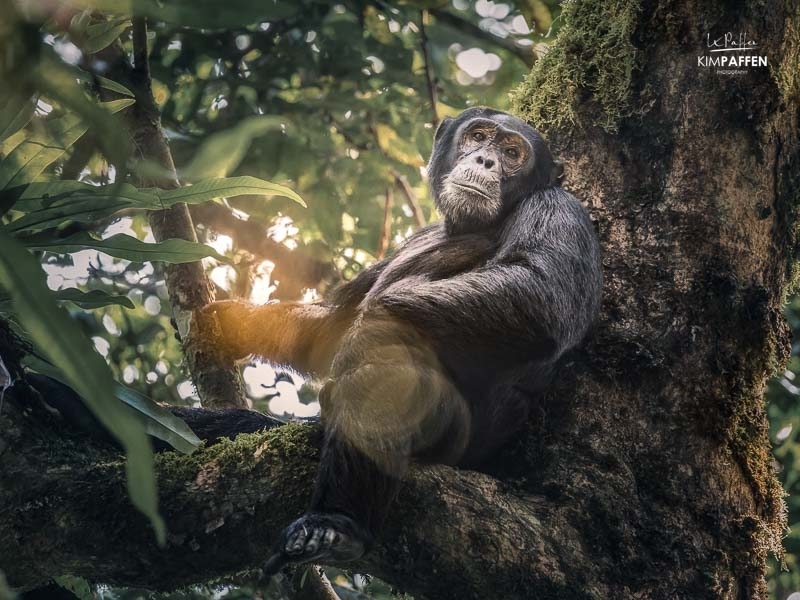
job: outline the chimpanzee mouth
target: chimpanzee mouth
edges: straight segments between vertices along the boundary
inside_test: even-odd
[[[463,183],[459,182],[450,181],[451,184],[457,187],[468,190],[481,196],[489,200],[494,201],[494,198],[492,197],[483,190],[468,184]]]

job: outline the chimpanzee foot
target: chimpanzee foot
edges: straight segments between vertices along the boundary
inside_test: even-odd
[[[299,564],[309,562],[342,562],[358,559],[366,552],[372,541],[371,535],[349,518],[340,514],[307,513],[287,527],[280,536],[275,551],[261,570],[268,576],[275,574],[285,565],[291,563]]]

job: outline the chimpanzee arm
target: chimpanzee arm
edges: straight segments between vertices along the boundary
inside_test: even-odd
[[[334,334],[337,312],[335,306],[286,302],[256,306],[237,301],[223,301],[210,304],[197,313],[194,325],[221,362],[231,362],[252,354],[262,356],[275,363],[291,365],[300,371],[309,372],[325,371],[327,362],[325,349],[331,341],[326,338],[326,332]]]
[[[435,281],[412,277],[398,282],[376,298],[373,304],[408,322],[441,344],[467,343],[471,346],[489,344],[512,351],[533,346],[557,354],[581,341],[592,321],[598,308],[601,280],[598,245],[590,224],[582,208],[578,205],[554,213],[555,218],[529,223],[522,214],[513,229],[507,232],[509,240],[484,267]]]
[[[273,362],[290,365],[298,370],[322,375],[326,373],[341,337],[355,318],[357,307],[377,279],[386,263],[378,263],[335,290],[324,302],[312,303],[286,302],[255,306],[239,301],[222,301],[213,303],[196,312],[194,328],[207,342],[220,361],[231,362],[252,354],[261,356]]]
[[[537,276],[529,267],[518,264],[504,264],[469,272],[448,279],[429,282],[412,278],[392,287],[375,303],[392,315],[408,322],[446,348],[454,342],[463,342],[471,346],[488,344],[518,349],[535,343],[554,350],[561,342],[565,323],[551,307],[557,299],[551,291],[546,277]]]

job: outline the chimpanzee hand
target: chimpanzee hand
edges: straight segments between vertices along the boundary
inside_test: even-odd
[[[249,353],[246,342],[246,333],[249,327],[249,318],[253,310],[251,306],[243,302],[232,300],[211,303],[196,311],[193,318],[192,335],[200,338],[213,354],[217,356],[220,361],[229,362],[245,357]]]

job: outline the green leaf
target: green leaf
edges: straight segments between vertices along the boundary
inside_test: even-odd
[[[120,383],[116,383],[114,390],[114,396],[123,403],[122,407],[133,418],[142,423],[148,434],[170,444],[177,450],[185,454],[190,454],[203,443],[188,426],[184,421],[146,396]],[[23,358],[23,364],[39,373],[57,380],[66,385],[70,385],[63,372],[54,365],[34,355],[30,354]]]
[[[31,75],[31,82],[45,95],[56,100],[75,113],[97,134],[94,138],[109,161],[119,168],[124,167],[130,155],[130,139],[126,128],[115,117],[87,95],[78,83],[83,74],[79,69],[65,64],[51,51],[43,53]]]
[[[82,398],[109,432],[117,438],[125,449],[127,457],[126,465],[129,494],[134,505],[150,519],[160,545],[166,541],[166,529],[157,507],[157,495],[152,450],[142,424],[129,417],[119,403],[112,400],[109,393],[116,385],[107,364],[96,352],[78,326],[51,296],[45,282],[45,276],[38,261],[18,243],[4,232],[0,232],[0,284],[11,296],[16,316],[27,333],[46,358],[62,371],[67,382]]]
[[[5,155],[0,162],[0,190],[25,184],[34,180],[51,164],[57,160],[88,130],[88,126],[75,114],[70,113],[58,119],[54,119],[48,122],[48,127],[26,136],[23,130],[0,143],[0,154]],[[121,99],[99,104],[103,109],[111,113],[115,113],[133,104],[133,99]]]
[[[109,217],[121,209],[134,208],[157,210],[167,208],[177,203],[197,204],[222,197],[233,197],[241,195],[270,195],[285,196],[305,206],[301,197],[289,188],[249,176],[203,180],[194,185],[171,190],[161,190],[157,188],[138,189],[129,184],[114,184],[106,186],[96,186],[74,181],[34,182],[27,185],[7,189],[4,194],[4,201],[8,199],[16,210],[26,214],[6,225],[5,229],[10,232],[35,231],[55,227],[67,221],[90,222]]]
[[[274,195],[286,197],[306,207],[305,203],[297,193],[286,187],[249,176],[204,180],[193,185],[165,191],[157,190],[160,200],[166,204],[172,204],[176,202],[182,202],[193,204],[221,197],[232,197],[240,195]]]
[[[85,232],[81,232],[62,239],[54,239],[50,235],[40,235],[21,238],[22,243],[29,249],[42,250],[62,254],[88,249],[95,249],[115,257],[138,263],[153,261],[159,262],[178,263],[194,262],[207,257],[212,257],[222,262],[231,262],[227,258],[219,254],[212,248],[204,244],[178,239],[169,239],[159,243],[148,243],[124,234],[118,234],[105,239],[98,239]]]
[[[96,76],[97,80],[102,88],[119,93],[119,94],[128,96],[132,98],[134,97],[134,93],[126,87],[112,80],[102,76]]]
[[[85,292],[76,288],[67,288],[53,292],[54,297],[60,301],[69,301],[82,308],[87,309],[92,309],[112,305],[119,305],[131,309],[135,308],[134,304],[127,296],[119,295],[112,295],[104,291],[95,289]]]
[[[103,200],[111,198],[137,204],[147,208],[162,208],[163,206],[154,191],[139,190],[135,186],[125,183],[116,183],[104,186],[99,186],[76,181],[65,180],[58,181],[34,182],[5,190],[4,195],[13,197],[15,209],[22,212],[31,212],[39,210],[49,210],[57,208],[64,208],[77,201]]]
[[[71,576],[57,576],[52,578],[59,586],[68,590],[80,600],[93,600],[94,598],[91,585],[83,578]]]
[[[10,232],[35,231],[56,227],[67,221],[86,222],[92,222],[110,216],[117,211],[130,206],[130,202],[117,198],[110,198],[106,196],[78,196],[69,203],[56,205],[51,208],[42,209],[33,211],[11,222],[2,229]]]
[[[118,93],[125,96],[132,98],[134,97],[134,93],[126,87],[117,82],[105,77],[84,71],[76,68],[76,77],[80,79],[84,84],[98,84],[101,88]]]
[[[12,93],[7,99],[0,109],[0,143],[27,125],[33,116],[36,104],[31,97]]]
[[[142,420],[148,434],[168,443],[177,450],[185,454],[190,454],[203,443],[195,434],[184,421],[146,396],[122,384],[118,384],[114,395],[135,410]]]
[[[242,161],[253,139],[272,131],[280,130],[282,123],[282,118],[268,116],[248,117],[234,127],[209,136],[195,154],[190,164],[180,172],[182,180],[193,181],[211,176],[220,177],[228,176]]]
[[[85,31],[86,37],[80,48],[91,55],[106,48],[119,38],[131,24],[130,19],[124,18],[110,20],[106,22],[93,24],[88,26]]]

